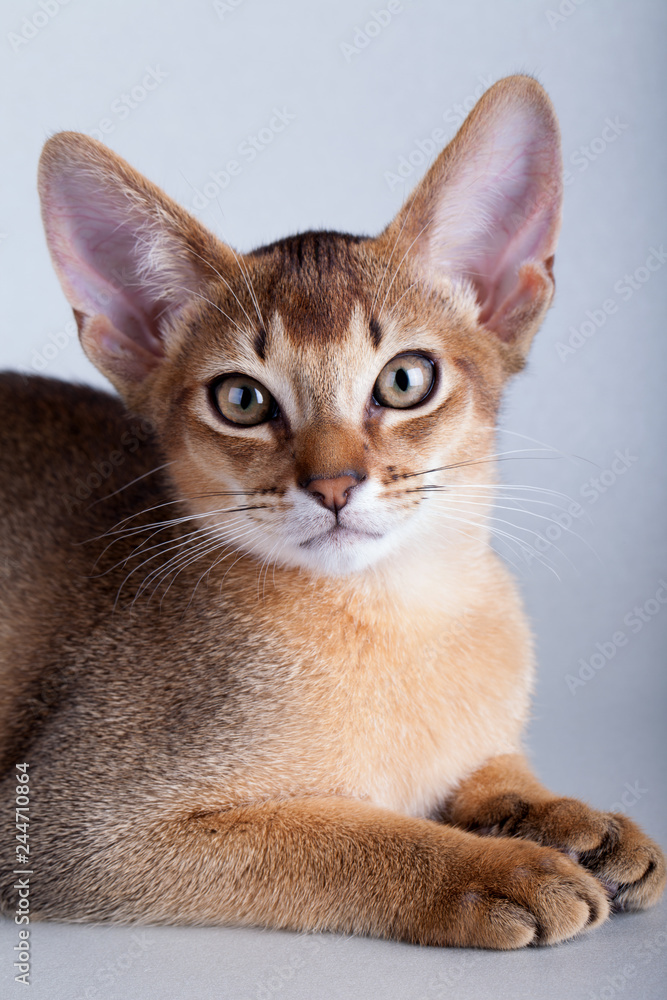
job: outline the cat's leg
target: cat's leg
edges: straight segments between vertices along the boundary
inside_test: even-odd
[[[278,928],[351,932],[433,945],[473,946],[506,949],[534,943],[555,943],[600,923],[610,912],[605,894],[597,881],[562,853],[529,842],[482,838],[432,821],[404,816],[353,799],[316,797],[248,805],[149,826],[140,832],[130,852],[120,839],[88,860],[87,883],[77,886],[76,866],[58,891],[52,912],[47,904],[41,916],[62,916],[64,906],[73,912],[68,919],[139,919],[157,922],[258,924]]]
[[[483,834],[522,838],[566,851],[605,885],[612,898],[614,909],[641,909],[651,906],[658,900],[665,886],[665,859],[661,848],[646,836],[638,826],[624,814],[599,811],[576,799],[556,796],[539,783],[524,758],[517,753],[495,757],[463,781],[442,809],[442,820],[463,829]]]

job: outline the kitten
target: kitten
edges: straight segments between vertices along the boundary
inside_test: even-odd
[[[30,913],[43,919],[252,924],[361,933],[427,944],[508,948],[560,941],[603,922],[611,908],[641,909],[656,902],[666,881],[663,854],[631,821],[549,793],[532,774],[521,749],[534,672],[530,635],[513,580],[489,546],[495,419],[504,384],[520,368],[553,294],[552,268],[561,212],[561,162],[557,122],[548,97],[532,78],[514,75],[487,91],[392,223],[376,238],[310,231],[239,256],[102,144],[74,132],[56,135],[44,146],[39,181],[48,245],[87,353],[124,400],[79,385],[9,374],[2,377],[3,659],[2,908],[9,916],[19,912],[13,870],[30,861]],[[29,841],[13,827],[17,780],[30,790]]]

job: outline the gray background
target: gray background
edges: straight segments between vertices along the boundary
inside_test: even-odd
[[[46,136],[63,127],[91,133],[106,118],[107,143],[185,205],[270,119],[275,106],[296,117],[197,214],[240,250],[310,226],[376,233],[398,209],[406,189],[388,176],[438,127],[453,135],[460,108],[489,83],[516,70],[535,73],[549,90],[561,120],[567,177],[564,226],[557,261],[557,298],[532,352],[530,368],[510,388],[503,416],[503,448],[531,447],[524,434],[552,449],[504,464],[505,481],[558,490],[579,502],[576,516],[556,527],[533,518],[521,522],[523,537],[543,551],[547,563],[513,554],[535,628],[541,666],[529,744],[539,774],[554,788],[607,808],[618,803],[667,845],[664,752],[664,650],[667,610],[651,601],[666,577],[664,431],[666,268],[640,270],[665,232],[665,6],[657,3],[584,0],[470,0],[466,3],[408,0],[369,45],[350,55],[341,49],[386,1],[232,0],[229,4],[69,0],[24,44],[15,38],[40,9],[37,0],[3,4],[1,22],[3,118],[3,183],[0,195],[1,359],[3,366],[104,384],[67,331],[71,315],[51,269],[39,221],[34,170]],[[229,929],[34,926],[32,997],[288,998],[371,997],[435,1000],[439,997],[659,997],[667,952],[664,905],[645,915],[618,917],[589,937],[557,948],[506,954],[420,949],[393,943]],[[586,682],[570,690],[567,679],[620,629],[629,637]],[[0,923],[0,980],[14,996],[23,990],[12,982],[13,924]],[[164,79],[125,115],[116,103],[151,70]],[[594,317],[578,348],[560,358],[559,349],[590,317]],[[646,620],[634,633],[623,618],[648,601]],[[526,526],[553,535],[553,549],[526,532]],[[617,124],[614,141],[600,139],[608,118]],[[617,450],[626,456],[624,472],[611,472]],[[408,188],[425,170],[426,162],[408,177]]]

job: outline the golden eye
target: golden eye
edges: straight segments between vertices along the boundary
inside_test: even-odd
[[[435,381],[435,373],[433,361],[420,354],[407,353],[398,356],[390,361],[382,370],[374,386],[374,399],[382,406],[394,408],[410,408],[424,400],[430,391]]]
[[[249,377],[241,375],[227,375],[212,384],[211,390],[213,402],[222,416],[232,423],[244,426],[253,426],[265,422],[277,413],[277,405],[269,392],[257,381]]]

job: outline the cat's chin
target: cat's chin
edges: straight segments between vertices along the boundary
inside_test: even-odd
[[[339,576],[362,571],[375,563],[391,547],[391,543],[387,544],[386,535],[353,529],[337,525],[328,530],[298,544],[299,564],[322,574]]]
[[[335,545],[339,547],[347,546],[354,544],[360,540],[379,539],[383,537],[383,534],[369,532],[337,524],[332,527],[308,539],[299,543],[299,548],[310,549],[319,545]]]
[[[375,533],[343,527],[338,525],[307,539],[293,542],[283,549],[279,561],[286,565],[306,569],[319,575],[328,576],[343,576],[364,571],[395,550],[395,541],[391,532]]]

